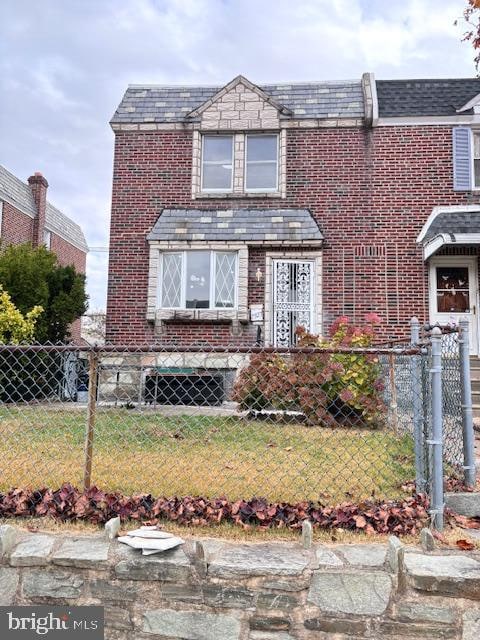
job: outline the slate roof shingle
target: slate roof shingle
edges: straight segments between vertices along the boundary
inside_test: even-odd
[[[437,235],[442,233],[454,235],[459,234],[465,234],[480,233],[480,208],[476,211],[444,211],[439,213],[434,219],[430,225],[422,241],[423,244]]]
[[[261,242],[267,244],[271,242],[288,242],[293,243],[311,241],[322,241],[323,235],[308,209],[239,209],[217,210],[181,209],[164,209],[147,237],[148,240],[165,241],[194,241],[198,240],[213,241]]]
[[[363,94],[360,81],[341,81],[339,82],[319,82],[259,85],[259,87],[275,101],[291,110],[294,118],[362,118],[364,114]],[[138,85],[129,85],[121,102],[111,120],[111,124],[131,124],[149,122],[183,122],[188,114],[216,94],[222,87],[206,87]]]
[[[377,80],[376,84],[379,113],[379,117],[434,116],[447,116],[458,115],[457,111],[473,98],[480,93],[480,78],[466,79],[424,79],[402,80]],[[466,111],[463,115],[472,113],[472,111]]]
[[[0,200],[4,199],[33,217],[36,217],[37,211],[30,186],[12,174],[4,167],[0,164]],[[47,201],[46,210],[46,220],[45,225],[47,229],[62,237],[84,251],[88,251],[88,246],[82,230],[80,226]]]

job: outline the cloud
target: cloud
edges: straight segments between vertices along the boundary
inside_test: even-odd
[[[82,225],[91,246],[106,246],[108,240],[113,148],[113,136],[108,123],[128,83],[159,83],[224,84],[241,72],[255,82],[359,78],[364,71],[374,71],[379,78],[474,76],[473,54],[468,44],[461,43],[462,26],[454,27],[453,21],[461,15],[464,3],[458,0],[302,0],[139,0],[68,0],[2,0],[0,7],[0,93],[2,97],[0,120],[0,162],[24,180],[35,170],[42,170],[51,184],[49,199]],[[106,275],[106,253],[88,256],[88,284],[93,308],[105,307]]]

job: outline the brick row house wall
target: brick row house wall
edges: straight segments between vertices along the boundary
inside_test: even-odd
[[[31,176],[26,184],[0,165],[0,240],[2,245],[30,243],[34,246],[44,245],[56,254],[59,264],[64,266],[73,265],[79,273],[86,273],[86,258],[88,247],[81,227],[53,205],[47,199],[48,181],[39,171]],[[79,319],[70,327],[73,341],[80,341],[81,324]]]
[[[357,81],[255,86],[241,75],[223,88],[130,86],[111,121],[115,141],[106,340],[118,343],[254,343],[260,337],[262,343],[283,345],[294,342],[294,328],[302,323],[314,332],[325,333],[333,320],[342,314],[359,323],[372,310],[381,317],[380,337],[386,340],[407,336],[412,315],[423,321],[455,322],[466,313],[472,325],[472,350],[478,351],[478,249],[480,238],[480,129],[480,79],[379,81],[370,73]],[[226,279],[224,265],[232,260]]]

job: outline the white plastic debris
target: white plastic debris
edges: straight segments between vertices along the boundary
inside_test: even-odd
[[[163,539],[174,538],[173,534],[163,531],[156,529],[140,527],[142,528],[135,530],[127,532],[127,536],[144,538],[149,539]]]
[[[136,549],[142,549],[143,555],[148,555],[168,550],[176,547],[184,543],[183,539],[171,535],[167,538],[150,538],[128,535],[119,537],[118,541]]]
[[[108,540],[112,540],[118,536],[121,526],[121,522],[119,517],[115,517],[107,521],[105,525],[105,534]]]

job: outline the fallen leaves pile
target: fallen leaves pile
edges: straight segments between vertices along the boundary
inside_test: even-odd
[[[428,520],[428,500],[424,495],[410,496],[402,500],[392,501],[368,500],[359,504],[344,502],[335,506],[326,506],[320,502],[306,501],[293,504],[285,503],[273,503],[261,498],[231,502],[225,498],[182,497],[156,498],[149,494],[126,496],[117,492],[105,492],[95,487],[81,491],[69,484],[65,484],[56,490],[45,488],[34,490],[16,488],[0,494],[0,518],[15,517],[49,516],[61,521],[84,520],[94,524],[103,523],[113,517],[119,516],[124,521],[129,519],[155,525],[161,519],[189,526],[205,526],[223,523],[232,523],[247,529],[251,527],[296,529],[301,527],[304,520],[309,519],[315,527],[326,529],[361,530],[368,534],[380,533],[402,535],[418,533]]]

